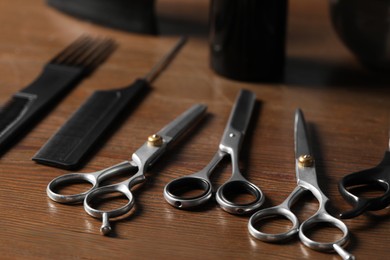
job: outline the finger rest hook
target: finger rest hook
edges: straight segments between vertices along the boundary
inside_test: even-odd
[[[112,230],[109,222],[109,217],[107,212],[104,212],[102,215],[102,225],[100,229],[100,231],[102,234],[103,235],[108,235],[111,231]]]

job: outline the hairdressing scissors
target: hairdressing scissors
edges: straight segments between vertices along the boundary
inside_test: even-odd
[[[198,121],[198,120],[204,113],[207,107],[203,105],[195,105],[182,114],[155,134],[148,137],[148,141],[143,144],[137,151],[132,154],[132,160],[123,162],[108,168],[96,172],[83,174],[77,173],[65,174],[54,179],[47,185],[47,194],[49,198],[57,202],[70,204],[73,203],[83,202],[85,211],[93,217],[102,218],[103,222],[101,228],[101,232],[105,235],[112,231],[109,222],[109,218],[121,216],[130,211],[134,204],[134,199],[130,189],[134,186],[145,181],[145,173],[152,164],[166,151],[168,146],[174,141],[178,139],[182,134]],[[110,210],[101,210],[94,208],[92,202],[96,201],[106,194],[120,193],[124,195],[128,200],[127,204],[118,208]],[[56,193],[56,188],[73,183],[79,183],[82,182],[88,182],[92,184],[92,188],[87,191],[79,194],[67,195]],[[132,177],[122,182],[115,184],[99,187],[102,182],[114,176],[117,176],[126,172],[133,172],[137,171]]]
[[[382,161],[375,167],[344,176],[339,183],[339,190],[343,197],[350,203],[354,205],[353,209],[344,213],[340,214],[340,218],[352,218],[360,215],[365,211],[374,211],[386,208],[390,203],[390,136],[389,139],[389,146],[387,152],[386,150]],[[384,193],[375,197],[360,197],[352,193],[352,191],[346,188],[360,187],[364,188],[369,187],[375,187],[373,186],[383,189]]]
[[[164,189],[164,197],[168,203],[177,208],[185,209],[197,206],[202,204],[209,200],[212,196],[212,184],[209,179],[209,177],[215,168],[224,157],[229,155],[232,162],[232,177],[221,186],[220,186],[216,193],[216,199],[221,208],[230,213],[237,214],[242,214],[250,212],[261,206],[264,200],[264,196],[261,190],[242,176],[238,165],[240,148],[246,131],[248,127],[255,103],[256,97],[254,93],[246,90],[241,90],[233,108],[228,122],[223,134],[218,150],[208,165],[197,173],[175,179],[166,185]],[[251,202],[247,200],[243,203],[233,201],[232,195],[238,195],[250,195]],[[198,190],[196,195],[191,194],[188,196],[183,196],[188,192]]]
[[[277,206],[260,210],[252,215],[248,224],[248,229],[251,235],[260,240],[268,242],[273,242],[282,241],[291,237],[299,233],[299,237],[303,244],[312,249],[322,251],[330,251],[335,250],[345,259],[353,259],[353,256],[344,250],[341,246],[345,245],[349,238],[349,232],[347,227],[341,220],[337,219],[329,214],[326,209],[326,205],[329,200],[323,193],[319,187],[317,180],[314,158],[309,144],[305,121],[302,111],[298,109],[295,114],[295,154],[296,170],[297,186],[284,202]],[[291,211],[290,206],[308,189],[316,198],[319,202],[319,208],[315,214],[300,224],[295,214]],[[342,237],[335,241],[331,242],[321,242],[315,241],[307,236],[309,230],[316,228],[316,224],[326,223],[333,227],[337,228],[343,232]],[[256,228],[256,224],[263,220],[277,216],[282,216],[291,221],[292,227],[287,231],[283,233],[278,233],[274,234],[262,232]]]

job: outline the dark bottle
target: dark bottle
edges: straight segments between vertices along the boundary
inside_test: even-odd
[[[287,0],[211,0],[210,21],[210,39],[211,67],[219,74],[232,79],[244,81],[278,81],[282,80],[284,72],[285,52],[285,42],[287,15]]]

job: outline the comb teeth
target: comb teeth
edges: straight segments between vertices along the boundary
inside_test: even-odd
[[[90,73],[110,55],[115,49],[117,45],[114,40],[107,38],[94,38],[87,36],[81,36],[68,46],[52,59],[49,63],[53,64],[69,66],[80,67],[84,69],[86,73]]]

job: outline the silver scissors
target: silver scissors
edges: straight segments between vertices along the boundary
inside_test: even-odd
[[[229,155],[232,162],[232,177],[221,186],[220,186],[216,193],[216,199],[221,208],[230,213],[235,214],[243,214],[251,212],[260,207],[264,200],[264,196],[261,190],[243,177],[239,169],[239,153],[244,136],[249,124],[255,103],[256,97],[254,93],[246,90],[241,90],[230,115],[230,117],[221,140],[218,150],[208,165],[200,171],[194,174],[175,179],[166,185],[164,189],[164,197],[168,203],[177,208],[184,209],[191,208],[203,204],[211,198],[213,190],[209,177],[215,168],[224,157]],[[234,200],[241,195],[247,195],[244,203]],[[250,197],[249,201],[247,197]]]
[[[207,107],[204,105],[195,105],[189,109],[163,128],[156,134],[149,136],[148,141],[132,154],[132,160],[123,162],[108,168],[96,172],[83,174],[77,173],[65,174],[54,179],[47,185],[47,194],[49,198],[57,202],[70,204],[83,202],[85,211],[93,217],[102,218],[103,223],[101,227],[102,234],[107,235],[111,230],[109,219],[123,215],[129,212],[134,204],[134,199],[130,189],[134,186],[145,181],[145,173],[148,169],[167,149],[168,145],[179,138],[182,134],[198,121],[205,112]],[[106,194],[120,193],[124,195],[128,200],[127,204],[118,208],[110,210],[98,210],[92,206],[92,202],[96,201]],[[74,183],[79,183],[82,182],[89,182],[93,186],[87,191],[82,193],[70,195],[65,195],[57,193],[58,188]],[[126,180],[119,183],[106,186],[99,187],[102,182],[112,177],[128,172],[133,172],[137,171],[133,176]]]
[[[305,121],[302,111],[298,109],[295,114],[295,154],[296,170],[297,186],[284,202],[277,206],[260,210],[252,215],[249,221],[248,226],[249,233],[257,239],[268,242],[276,242],[285,240],[299,233],[299,238],[304,245],[315,250],[324,251],[336,251],[344,259],[354,259],[354,257],[342,248],[349,239],[349,232],[347,226],[340,220],[330,215],[326,209],[326,205],[329,200],[323,193],[319,187],[317,180],[314,158],[309,144]],[[319,202],[319,208],[315,214],[300,224],[297,217],[290,209],[291,205],[307,190],[311,192]],[[321,242],[315,241],[307,236],[309,230],[313,230],[319,223],[326,223],[342,231],[342,237],[335,241],[331,242]],[[277,216],[282,216],[291,221],[292,227],[287,232],[273,234],[261,232],[255,225],[268,218],[276,217]]]

